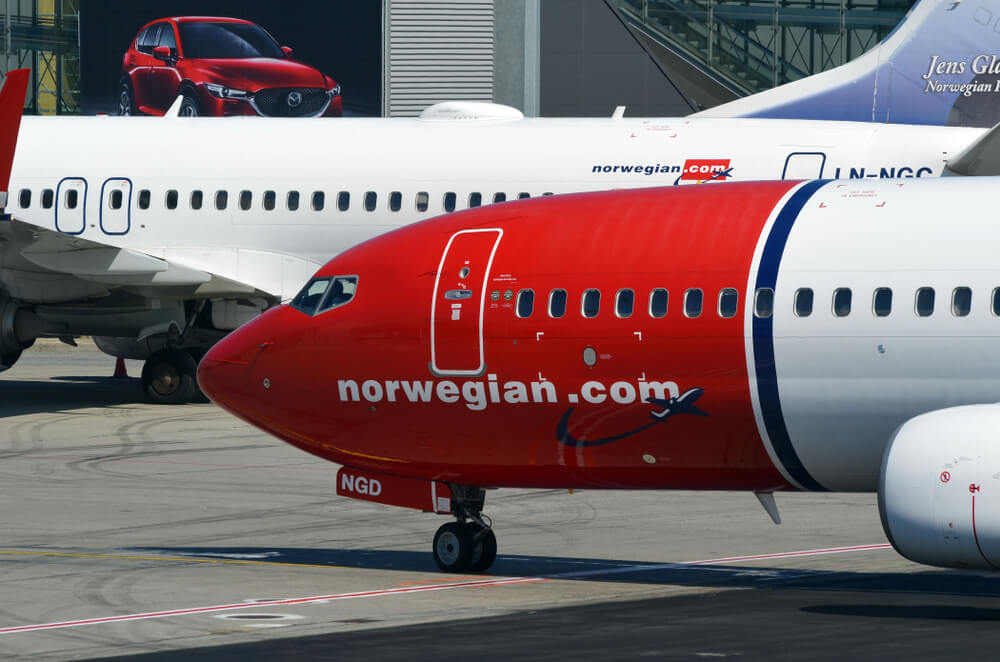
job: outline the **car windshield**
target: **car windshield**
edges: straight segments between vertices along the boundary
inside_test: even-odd
[[[284,52],[271,36],[261,28],[254,24],[223,22],[183,22],[179,24],[181,40],[184,56],[190,58],[225,59],[268,58],[285,58]]]

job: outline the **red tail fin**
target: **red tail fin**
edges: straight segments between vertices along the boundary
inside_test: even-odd
[[[0,96],[0,193],[0,208],[6,207],[7,194],[17,138],[25,101],[26,93],[30,77],[30,69],[19,69],[8,72]]]

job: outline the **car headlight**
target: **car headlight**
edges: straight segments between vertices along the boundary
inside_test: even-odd
[[[231,88],[221,85],[209,83],[205,83],[204,86],[214,97],[225,99],[243,99],[248,97],[248,91]]]
[[[338,83],[334,87],[329,90],[329,93],[331,97],[335,97],[340,96],[341,92],[341,87]]]

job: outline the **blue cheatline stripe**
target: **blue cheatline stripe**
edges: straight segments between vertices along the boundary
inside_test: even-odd
[[[793,446],[783,417],[776,374],[772,317],[763,318],[753,317],[752,325],[754,358],[758,393],[763,421],[775,453],[786,471],[798,484],[807,489],[817,491],[827,491],[804,467]],[[788,238],[796,219],[806,203],[828,180],[819,180],[806,183],[795,192],[779,213],[771,229],[762,253],[757,275],[756,288],[775,288],[779,267]]]

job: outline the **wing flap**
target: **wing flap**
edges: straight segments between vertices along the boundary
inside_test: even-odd
[[[113,246],[38,227],[21,221],[13,220],[15,235],[25,242],[19,253],[20,257],[41,271],[72,276],[81,280],[112,286],[139,288],[164,288],[164,296],[219,297],[241,295],[252,295],[272,299],[274,294],[260,291],[255,287],[223,276],[131,249]]]

